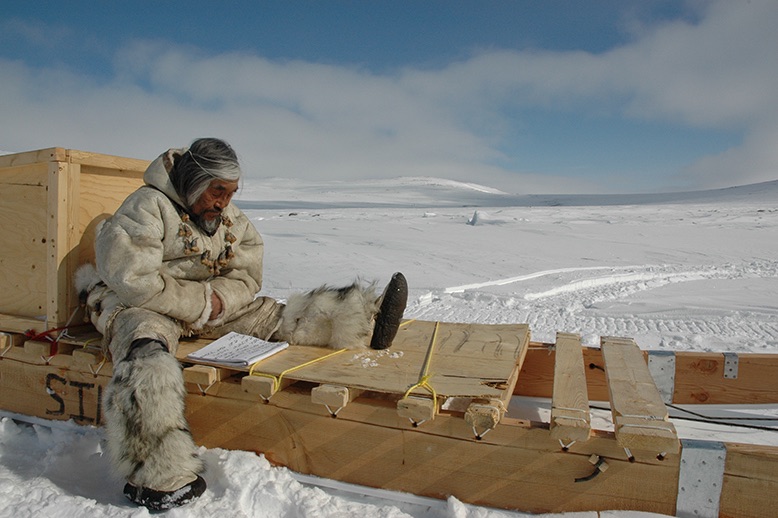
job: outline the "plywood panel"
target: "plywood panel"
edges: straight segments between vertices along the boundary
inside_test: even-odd
[[[326,383],[393,394],[402,395],[422,378],[428,350],[432,346],[428,371],[430,384],[440,397],[468,397],[490,399],[501,399],[512,391],[513,375],[516,365],[524,358],[529,336],[528,325],[489,325],[441,323],[434,345],[432,341],[435,322],[414,321],[402,326],[390,350],[379,351],[367,349],[346,351],[301,368],[297,367],[331,354],[333,350],[310,347],[293,346],[259,363],[254,372],[276,376],[283,374],[286,379],[302,380],[321,384]],[[196,347],[183,343],[178,354],[180,359],[203,345],[201,341]]]
[[[16,176],[18,170],[10,175],[0,174],[0,178],[5,180],[0,198],[0,221],[5,222],[0,231],[0,288],[4,296],[0,299],[0,313],[24,316],[37,316],[46,314],[46,307],[47,226],[46,213],[47,193],[45,187],[39,186],[40,176],[33,170],[23,172],[26,181],[17,182],[21,177],[9,182],[11,176]]]

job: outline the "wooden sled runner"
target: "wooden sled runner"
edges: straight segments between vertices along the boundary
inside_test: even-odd
[[[624,509],[681,515],[718,516],[772,516],[778,503],[778,447],[681,439],[668,415],[667,404],[778,404],[778,355],[641,351],[631,338],[603,338],[600,348],[581,347],[578,335],[559,332],[554,343],[532,342],[528,325],[492,325],[411,321],[404,322],[391,349],[380,351],[346,351],[294,346],[251,367],[236,369],[188,361],[186,356],[206,343],[184,340],[178,352],[188,387],[187,416],[198,445],[262,452],[273,462],[305,474],[439,498],[453,495],[467,503],[532,512],[555,512]],[[90,257],[94,226],[138,185],[146,162],[56,148],[0,158],[0,181],[4,188],[0,212],[12,211],[20,225],[2,231],[5,257],[0,282],[5,294],[0,311],[0,409],[21,414],[98,426],[102,422],[101,397],[113,369],[99,348],[101,337],[88,326],[82,326],[76,297],[69,283],[74,269]],[[519,418],[511,415],[511,402],[526,397],[550,399],[550,415]],[[612,415],[613,431],[594,428],[590,404],[607,401]]]

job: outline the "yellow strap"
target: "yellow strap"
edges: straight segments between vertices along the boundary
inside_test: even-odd
[[[98,340],[102,338],[91,338],[86,340],[85,340],[83,344],[82,343],[82,348],[86,348],[90,343]]]
[[[263,373],[254,373],[255,368],[262,360],[259,361],[252,364],[249,370],[249,376],[253,375],[271,378],[273,381],[273,392],[278,391],[281,382],[284,376],[289,373],[313,364],[346,351],[348,349],[340,349],[326,355],[314,359],[299,365],[287,369],[280,373],[277,377],[271,374]]]
[[[434,388],[429,382],[432,376],[432,375],[428,373],[431,362],[432,354],[434,348],[436,344],[438,331],[440,322],[436,322],[431,342],[426,355],[421,375],[419,382],[411,386],[404,394],[404,398],[407,398],[413,390],[420,388],[427,390],[431,395],[437,411],[437,394]]]

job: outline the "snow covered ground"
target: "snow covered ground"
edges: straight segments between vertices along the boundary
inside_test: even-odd
[[[356,275],[385,284],[395,270],[405,273],[411,289],[406,318],[489,323],[529,323],[534,340],[553,341],[556,331],[578,332],[586,345],[597,345],[603,335],[631,336],[645,349],[724,351],[778,353],[778,182],[708,192],[619,196],[518,196],[475,185],[419,177],[358,183],[315,183],[270,179],[245,185],[237,203],[247,211],[266,241],[264,294],[279,298],[326,283],[336,285],[351,282]],[[101,431],[65,423],[21,424],[3,413],[0,436],[0,516],[146,516],[148,511],[126,504],[121,494],[122,481],[113,478],[100,449]],[[300,480],[286,469],[271,467],[260,455],[204,449],[209,491],[190,506],[168,512],[169,516],[376,517],[502,517],[520,514],[466,506],[454,498],[444,501],[397,501],[392,495],[325,489]],[[749,440],[778,445],[778,432],[731,430],[726,440]],[[679,433],[700,436],[711,432],[707,425],[679,423]],[[776,408],[749,410],[755,415],[778,415]],[[522,402],[517,401],[510,411],[521,412]]]

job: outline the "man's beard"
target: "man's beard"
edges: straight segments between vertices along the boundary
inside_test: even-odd
[[[210,236],[214,235],[218,229],[221,223],[221,214],[218,216],[210,220],[206,219],[201,215],[192,214],[191,217],[194,223],[198,226]]]

